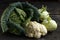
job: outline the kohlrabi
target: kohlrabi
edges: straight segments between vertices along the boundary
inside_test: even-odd
[[[44,25],[46,26],[44,27],[46,27],[48,31],[53,31],[57,29],[57,25],[56,21],[52,20],[47,21],[49,20],[45,20],[41,23]]]
[[[40,20],[42,20],[42,21],[48,18],[49,17],[49,13],[46,9],[46,7],[43,7],[37,11],[40,13]]]
[[[47,31],[52,31],[57,29],[57,23],[53,20],[52,19],[49,14],[49,13],[46,9],[46,7],[42,7],[42,8],[38,10],[40,14],[40,21],[41,19],[43,26],[44,24],[47,29]]]

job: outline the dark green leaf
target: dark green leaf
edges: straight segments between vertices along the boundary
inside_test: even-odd
[[[3,32],[7,31],[8,29],[7,22],[10,14],[14,9],[16,7],[8,7],[3,13],[1,19],[1,27]]]

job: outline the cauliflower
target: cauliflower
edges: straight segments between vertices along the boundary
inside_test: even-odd
[[[40,38],[42,34],[43,36],[47,34],[47,30],[44,25],[41,24],[36,22],[36,21],[31,22],[33,21],[29,22],[29,24],[25,27],[26,29],[25,28],[26,34],[26,36],[31,37]]]
[[[57,24],[54,20],[50,19],[52,20],[47,21],[49,20],[44,20],[42,23],[44,26],[45,24],[45,28],[46,27],[48,31],[52,31],[57,29]]]

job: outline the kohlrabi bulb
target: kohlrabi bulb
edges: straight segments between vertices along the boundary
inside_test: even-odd
[[[48,18],[49,17],[49,13],[45,10],[41,12],[41,9],[38,10],[40,14],[40,19],[43,20]]]
[[[49,20],[45,20],[41,23],[44,25],[46,26],[44,27],[46,27],[48,31],[52,31],[57,29],[57,25],[56,21],[52,20],[47,21]]]

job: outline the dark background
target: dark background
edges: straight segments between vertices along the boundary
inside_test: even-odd
[[[0,40],[60,40],[60,0],[0,0],[0,19],[3,12],[7,7],[10,3],[18,2],[18,1],[22,2],[25,1],[23,2],[27,1],[33,5],[39,8],[43,7],[41,6],[43,5],[47,6],[47,9],[50,14],[50,15],[52,18],[53,19],[57,22],[58,26],[57,30],[53,32],[49,33],[45,36],[40,38],[41,39],[28,38],[24,36],[19,36],[13,35],[9,33],[5,33],[3,34],[0,27]]]

